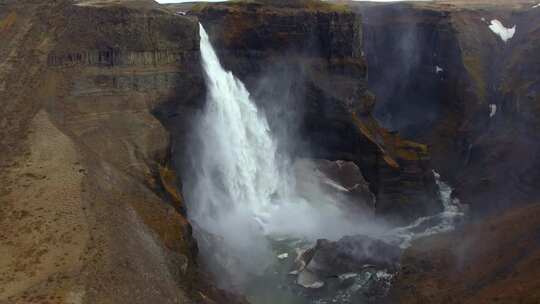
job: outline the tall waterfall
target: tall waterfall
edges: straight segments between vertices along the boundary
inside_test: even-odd
[[[240,212],[239,208],[250,211],[255,220],[263,221],[272,206],[271,197],[277,194],[280,178],[276,161],[276,144],[272,138],[266,117],[258,111],[243,83],[231,73],[223,69],[204,29],[201,24],[200,29],[202,62],[207,81],[208,93],[207,105],[201,127],[203,144],[201,168],[203,177],[200,201],[197,217],[211,215],[203,213],[223,211],[225,207],[227,212]],[[227,215],[221,213],[212,215],[219,217]]]
[[[200,146],[194,154],[194,176],[195,183],[192,188],[187,190],[190,207],[190,217],[201,230],[220,240],[219,251],[225,254],[224,260],[231,257],[243,259],[242,263],[245,271],[260,268],[270,253],[264,234],[265,223],[269,221],[270,213],[278,206],[272,200],[279,195],[280,185],[283,181],[279,173],[277,162],[277,147],[272,137],[268,123],[264,115],[258,110],[244,84],[230,72],[223,69],[204,28],[200,24],[200,48],[207,87],[207,100],[205,109],[196,128],[196,136]],[[250,258],[244,258],[249,252]]]

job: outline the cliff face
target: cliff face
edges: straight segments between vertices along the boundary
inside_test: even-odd
[[[464,203],[470,204],[472,213],[478,216],[502,211],[514,205],[537,200],[538,192],[532,186],[538,179],[538,167],[535,110],[538,75],[538,58],[531,53],[538,49],[538,26],[534,21],[540,12],[526,1],[513,1],[497,3],[448,1],[447,3],[427,4],[357,5],[353,8],[364,15],[364,42],[368,65],[370,87],[379,98],[375,111],[376,117],[387,127],[398,131],[407,137],[428,144],[431,150],[434,167],[456,187],[456,192]],[[505,43],[488,28],[492,19],[501,20],[506,27],[516,26],[516,34]]]
[[[255,2],[192,6],[191,13],[199,17],[209,33],[225,67],[240,77],[246,84],[268,116],[273,129],[282,137],[288,148],[300,156],[353,161],[359,166],[377,199],[376,213],[395,222],[406,222],[418,217],[441,210],[429,164],[429,152],[425,146],[404,140],[382,128],[372,117],[372,110],[375,103],[374,97],[366,88],[366,63],[362,53],[362,29],[360,16],[339,5],[321,3],[297,6],[294,2],[280,6]]]
[[[464,65],[471,79],[472,90],[465,102],[476,103],[463,128],[467,135],[468,142],[466,162],[459,183],[460,193],[468,196],[473,206],[477,205],[475,212],[479,214],[492,211],[499,212],[515,205],[521,205],[537,200],[540,193],[535,185],[540,181],[538,151],[538,94],[540,82],[540,60],[534,51],[540,50],[540,41],[538,20],[540,11],[527,4],[520,7],[504,6],[491,12],[471,11],[453,15],[453,21],[459,33],[460,46],[463,51]],[[516,26],[516,34],[505,43],[497,36],[487,29],[487,25],[476,18],[495,19],[501,20],[508,27]],[[464,29],[478,26],[481,32],[475,35]],[[482,178],[474,178],[478,173],[483,174]],[[495,111],[490,118],[490,109]],[[481,203],[490,200],[489,205]]]
[[[50,1],[39,3],[8,1],[0,5],[0,80],[1,118],[0,227],[3,249],[0,255],[0,302],[25,303],[52,301],[60,303],[215,303],[211,300],[236,302],[204,281],[196,263],[197,248],[192,236],[175,175],[171,168],[169,133],[155,116],[160,106],[181,95],[187,100],[182,107],[168,113],[181,122],[191,105],[189,101],[202,94],[205,85],[200,75],[197,21],[170,14],[148,0],[125,3]]]

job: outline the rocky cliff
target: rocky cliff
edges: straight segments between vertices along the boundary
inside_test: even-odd
[[[362,54],[362,22],[360,16],[342,5],[310,1],[279,3],[268,1],[192,6],[189,13],[198,16],[209,32],[225,67],[240,77],[247,85],[265,111],[275,132],[284,138],[288,148],[300,156],[353,161],[359,166],[377,199],[376,214],[398,223],[408,222],[418,217],[439,211],[440,207],[429,162],[430,154],[426,146],[404,140],[382,128],[373,118],[372,111],[375,101],[374,96],[367,90],[365,58]]]

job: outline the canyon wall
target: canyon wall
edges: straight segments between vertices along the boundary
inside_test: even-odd
[[[364,41],[370,87],[379,98],[376,104],[375,115],[382,124],[412,139],[427,143],[432,151],[432,164],[455,189],[455,194],[462,202],[470,206],[470,221],[456,231],[415,241],[403,256],[401,270],[394,284],[393,301],[403,303],[531,303],[538,302],[537,281],[539,270],[537,266],[538,244],[536,237],[540,227],[534,219],[538,208],[538,153],[537,122],[539,59],[537,55],[540,40],[537,21],[540,11],[529,1],[447,1],[436,4],[425,3],[407,4],[358,5],[353,8],[364,15]],[[508,29],[516,25],[515,35],[505,42],[488,28],[492,19],[500,20]]]
[[[242,79],[265,111],[277,136],[281,136],[288,149],[298,156],[354,161],[360,168],[377,199],[375,213],[395,223],[405,223],[440,210],[441,206],[438,199],[429,161],[431,157],[426,146],[405,140],[381,127],[373,118],[374,96],[367,90],[365,58],[362,54],[362,18],[342,5],[312,2],[311,6],[294,2],[280,5],[261,2],[237,4],[193,5],[191,13],[197,15],[208,30],[224,66]]]

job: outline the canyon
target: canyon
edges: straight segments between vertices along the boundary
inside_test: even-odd
[[[256,303],[287,303],[274,297],[275,287],[287,285],[271,275],[259,277],[250,287],[267,298],[255,297],[233,283],[224,285],[222,276],[234,281],[223,264],[211,265],[229,239],[215,231],[211,234],[204,222],[224,201],[198,215],[200,195],[220,188],[227,179],[197,193],[199,165],[225,152],[232,138],[201,151],[201,120],[208,107],[211,75],[204,69],[203,28],[223,70],[229,71],[245,89],[253,108],[263,112],[275,146],[255,152],[257,166],[275,155],[286,155],[290,161],[276,167],[291,167],[299,195],[311,199],[314,187],[342,201],[349,220],[373,223],[355,235],[326,236],[307,241],[299,254],[282,239],[270,239],[279,274],[297,270],[294,286],[293,290],[324,302],[338,299],[328,288],[347,289],[366,277],[370,285],[352,295],[359,303],[536,303],[540,302],[539,197],[540,165],[538,137],[540,72],[540,10],[534,1],[453,1],[384,3],[263,0],[161,5],[151,0],[74,0],[30,1],[0,0],[0,190],[0,303]],[[494,20],[515,32],[500,37],[490,26]],[[208,121],[202,127],[218,131],[231,125]],[[331,231],[338,219],[318,222],[320,230]],[[305,213],[289,219],[298,225],[309,216]],[[411,239],[395,240],[404,230]],[[221,170],[220,157],[210,171]],[[349,253],[368,247],[366,255]],[[450,213],[452,222],[441,226]],[[255,116],[247,126],[260,122]]]

